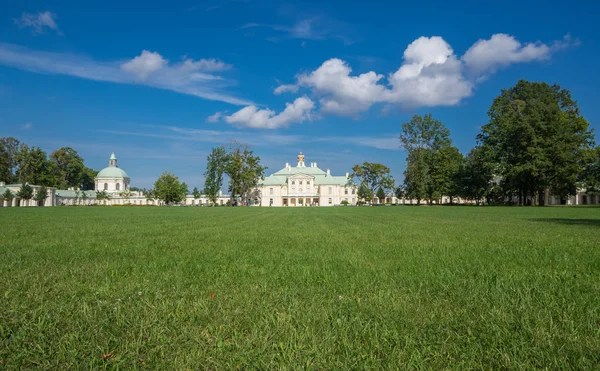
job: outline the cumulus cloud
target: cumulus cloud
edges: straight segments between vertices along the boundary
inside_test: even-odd
[[[288,92],[291,93],[296,93],[299,89],[297,85],[293,84],[283,84],[274,89],[274,94],[278,95],[281,94]]]
[[[475,73],[494,72],[497,68],[506,66],[512,63],[527,62],[545,60],[549,59],[552,51],[552,47],[540,42],[523,44],[516,40],[513,36],[505,34],[495,34],[488,40],[480,39],[469,48],[462,58],[468,68]]]
[[[128,62],[121,65],[122,69],[135,75],[142,80],[146,79],[150,74],[159,70],[163,68],[168,62],[159,54],[155,52],[150,52],[146,50],[143,50],[141,55],[134,58]]]
[[[306,97],[299,97],[292,103],[286,103],[286,107],[282,112],[278,113],[269,109],[260,109],[254,105],[247,106],[229,116],[223,116],[224,121],[234,126],[241,127],[264,129],[274,129],[284,127],[307,120],[311,120],[311,113],[314,108],[314,102],[310,99]],[[215,117],[217,114],[210,117]]]
[[[43,33],[47,28],[58,32],[58,27],[56,21],[56,15],[48,11],[43,12],[38,12],[37,14],[29,13],[24,12],[20,18],[13,21],[21,28],[30,27],[37,33]]]
[[[495,34],[488,40],[478,40],[460,59],[455,53],[451,46],[440,36],[418,38],[407,47],[403,56],[403,62],[398,70],[386,76],[372,71],[352,76],[352,70],[348,63],[337,58],[329,59],[314,71],[297,75],[297,85],[311,89],[314,95],[319,98],[320,110],[326,113],[351,116],[366,111],[376,103],[392,104],[405,108],[440,106],[449,106],[458,104],[465,98],[471,96],[481,74],[494,72],[497,68],[511,64],[547,59],[556,51],[574,43],[569,37],[552,45],[537,43],[522,44],[513,37],[505,34]]]
[[[36,73],[57,74],[72,76],[92,80],[126,84],[138,84],[195,96],[210,100],[221,101],[237,105],[250,105],[251,101],[238,98],[226,92],[226,88],[236,83],[225,78],[216,71],[224,71],[232,67],[215,59],[206,59],[194,60],[186,58],[176,63],[171,63],[157,52],[143,50],[140,55],[126,61],[114,61],[106,62],[93,60],[85,56],[63,53],[43,52],[0,42],[0,64]]]

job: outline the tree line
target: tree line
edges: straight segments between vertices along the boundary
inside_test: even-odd
[[[452,143],[449,130],[430,114],[422,116],[416,115],[408,122],[403,124],[400,139],[401,145],[407,152],[404,184],[396,190],[397,194],[417,201],[440,202],[442,196],[458,197],[478,203],[497,204],[512,203],[516,200],[519,205],[547,205],[550,194],[560,197],[564,203],[568,196],[576,194],[577,189],[584,189],[588,192],[600,192],[600,149],[596,146],[593,133],[570,92],[557,85],[520,80],[513,88],[503,90],[494,100],[488,112],[489,122],[482,127],[475,147],[464,157]]]
[[[216,205],[221,190],[226,176],[228,180],[228,190],[230,194],[230,205],[235,205],[239,202],[245,205],[251,200],[259,196],[256,189],[260,180],[264,178],[264,173],[267,168],[260,163],[260,157],[255,155],[247,144],[234,142],[227,147],[223,145],[214,147],[207,158],[207,165],[205,173],[205,185],[201,192],[196,188],[191,192],[194,199],[200,198],[203,193],[212,205]],[[177,176],[165,171],[154,184],[154,189],[148,192],[148,196],[157,198],[168,204],[183,202],[189,192],[187,185],[179,180]]]
[[[85,166],[83,158],[73,148],[64,147],[54,151],[49,155],[39,147],[31,147],[12,137],[2,137],[0,141],[0,180],[8,184],[15,183],[26,183],[61,189],[66,189],[70,187],[77,187],[83,190],[93,190],[95,186],[94,179],[98,172]]]

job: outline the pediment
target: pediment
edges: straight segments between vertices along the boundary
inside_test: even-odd
[[[304,179],[308,178],[310,179],[314,179],[314,176],[307,174],[301,173],[297,173],[299,174],[295,174],[288,177],[288,179]]]

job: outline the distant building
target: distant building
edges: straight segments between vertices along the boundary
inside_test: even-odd
[[[309,166],[305,166],[305,157],[301,151],[297,158],[297,164],[294,168],[287,162],[284,168],[266,177],[260,184],[252,201],[254,205],[269,206],[287,206],[291,207],[306,206],[332,206],[344,203],[355,205],[358,201],[357,186],[350,181],[349,174],[338,176],[331,175],[330,170],[324,171],[319,168],[316,162],[311,162]]]

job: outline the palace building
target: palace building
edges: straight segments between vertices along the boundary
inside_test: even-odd
[[[255,201],[262,206],[287,206],[291,207],[306,206],[331,206],[343,204],[355,205],[358,201],[357,186],[350,182],[349,174],[338,176],[331,175],[330,170],[324,171],[318,167],[316,162],[312,162],[306,167],[305,158],[301,151],[297,158],[297,163],[295,167],[287,163],[284,168],[272,174],[259,183],[259,188],[257,194],[261,197]]]

